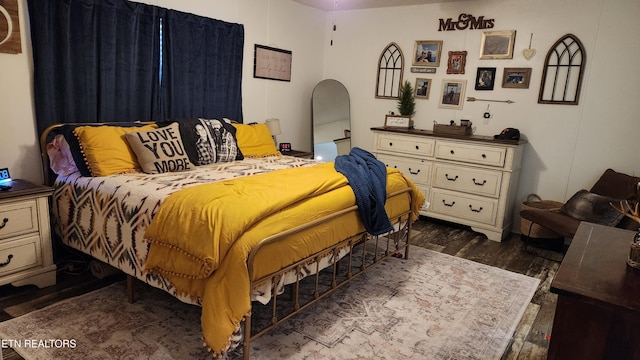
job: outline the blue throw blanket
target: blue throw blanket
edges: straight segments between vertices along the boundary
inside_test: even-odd
[[[386,200],[386,188],[387,170],[385,164],[376,159],[374,155],[360,148],[354,147],[349,154],[336,157],[334,166],[337,171],[344,175],[347,179],[354,192],[360,217],[364,224],[366,230],[373,235],[379,235],[391,231],[393,227],[389,219],[384,207]]]

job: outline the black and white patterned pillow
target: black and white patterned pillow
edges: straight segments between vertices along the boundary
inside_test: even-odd
[[[235,160],[242,160],[244,157],[237,144],[235,133],[236,129],[229,123],[223,120],[207,119],[180,119],[175,121],[177,121],[185,148],[187,154],[192,163],[198,166],[205,165],[217,162],[227,162]]]

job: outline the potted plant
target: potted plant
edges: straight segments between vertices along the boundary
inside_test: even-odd
[[[397,108],[400,114],[404,116],[413,116],[415,113],[415,101],[414,96],[413,89],[409,81],[405,81],[402,86],[399,95]]]

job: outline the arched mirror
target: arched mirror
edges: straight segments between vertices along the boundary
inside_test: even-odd
[[[331,79],[320,81],[315,87],[312,94],[312,110],[314,157],[315,159],[325,161],[333,161],[337,155],[348,154],[351,148],[350,133],[350,100],[348,91],[343,84],[338,81]]]

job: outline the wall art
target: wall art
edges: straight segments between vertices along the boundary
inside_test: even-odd
[[[513,59],[513,50],[515,41],[516,31],[514,30],[510,30],[508,31],[493,31],[483,32],[481,42],[480,59]]]
[[[495,81],[496,69],[495,67],[479,67],[477,70],[475,85],[475,90],[493,90]]]
[[[425,66],[438,67],[440,63],[441,52],[442,50],[443,41],[433,40],[423,40],[419,41],[416,41],[414,47],[413,66]]]
[[[7,53],[16,54],[21,53],[21,44],[20,29],[18,8],[18,4],[17,0],[0,0],[0,53]]]
[[[448,61],[447,74],[464,74],[465,70],[467,51],[448,51]]]
[[[466,87],[466,80],[455,80],[449,79],[442,81],[441,93],[439,103],[439,108],[458,109],[462,109],[463,107],[464,96]]]
[[[255,44],[254,67],[254,78],[259,78],[291,82],[292,53],[291,51]]]
[[[414,98],[419,99],[428,99],[430,94],[432,79],[422,78],[417,78],[416,77]]]
[[[522,88],[524,89],[529,88],[530,79],[531,77],[532,68],[505,68],[503,73],[502,88]]]

